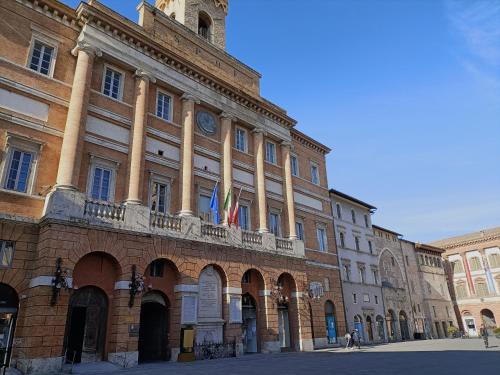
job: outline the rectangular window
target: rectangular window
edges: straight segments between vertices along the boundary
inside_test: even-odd
[[[235,133],[235,148],[238,150],[242,152],[247,152],[247,133],[244,129],[240,128],[236,128]]]
[[[167,121],[171,121],[172,117],[171,118],[172,112],[172,97],[162,92],[158,92],[157,97],[157,102],[156,115],[161,118]]]
[[[376,270],[372,270],[372,272],[374,284],[378,284],[379,283],[378,276],[378,271]]]
[[[304,241],[304,226],[302,222],[296,222],[296,228],[297,238],[300,240]]]
[[[292,155],[291,158],[291,172],[293,176],[299,176],[299,169],[298,158],[294,155]]]
[[[12,148],[10,151],[10,157],[8,164],[4,187],[6,189],[24,193],[28,192],[28,189],[34,155],[33,153],[23,151],[18,149]]]
[[[436,307],[434,306],[432,306],[434,317],[437,317]]]
[[[450,313],[449,308],[447,305],[446,308],[447,316],[450,317]]]
[[[106,67],[105,71],[103,89],[103,94],[114,99],[121,100],[122,94],[123,77],[121,73],[108,67]]]
[[[364,293],[363,297],[363,301],[366,302],[370,302],[370,298],[369,294],[365,293]]]
[[[280,215],[276,213],[271,212],[270,215],[270,232],[274,234],[275,236],[280,237]]]
[[[317,235],[319,250],[321,251],[325,251],[327,250],[327,246],[326,229],[324,228],[317,228]]]
[[[420,304],[417,304],[417,308],[419,313],[421,312],[421,309]]]
[[[477,271],[482,269],[481,263],[479,258],[475,256],[476,257],[471,257],[469,260],[470,266],[470,270],[473,271]]]
[[[168,184],[155,181],[153,180],[151,188],[150,207],[153,212],[159,212],[157,213],[167,214],[169,209],[169,203],[168,201],[170,188]]]
[[[371,241],[368,241],[368,245],[370,254],[373,254],[373,246]]]
[[[0,240],[0,267],[10,267],[12,264],[14,252],[14,242],[12,241],[6,241]]]
[[[357,251],[360,251],[360,242],[359,237],[355,236],[354,239],[355,237],[355,247]]]
[[[354,210],[351,210],[351,213],[352,221],[355,225],[356,223],[356,215]]]
[[[359,267],[358,272],[359,270],[359,276],[360,282],[364,284],[366,281],[366,272],[364,267]]]
[[[405,257],[406,265],[409,266],[409,257],[406,255]]]
[[[29,65],[30,69],[31,69],[45,75],[50,76],[52,72],[53,59],[55,54],[55,48],[39,41],[35,40],[33,44]]]
[[[250,221],[249,206],[240,204],[239,207],[238,215],[239,225],[243,230],[250,230]]]
[[[344,272],[345,280],[348,281],[350,281],[350,266],[349,264],[345,264],[344,266],[343,264]]]
[[[341,248],[345,248],[345,236],[343,232],[340,232],[339,236],[340,238],[340,244]]]
[[[212,222],[212,213],[210,208],[211,196],[209,195],[200,194],[199,196],[198,205],[198,214],[202,221],[208,222]]]
[[[353,303],[356,304],[357,302],[357,294],[355,293],[353,293]]]
[[[311,182],[314,184],[319,185],[320,181],[319,174],[319,169],[317,165],[315,164],[311,164]]]
[[[365,214],[364,217],[365,225],[368,229],[369,225],[368,215]]]
[[[339,203],[336,204],[337,217],[340,219],[342,219],[342,212],[341,207]]]
[[[270,142],[266,142],[266,161],[275,164],[277,163],[276,152],[276,146],[274,143]]]
[[[99,166],[95,166],[93,170],[92,179],[91,198],[97,200],[106,201],[110,201],[110,192],[112,180],[112,170],[104,168]]]
[[[376,295],[374,296],[375,304],[378,304],[378,296]]]

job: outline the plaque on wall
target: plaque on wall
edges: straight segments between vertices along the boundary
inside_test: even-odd
[[[182,298],[182,307],[181,320],[181,324],[185,325],[190,324],[197,324],[197,295],[183,295]]]
[[[236,296],[232,295],[230,296],[229,315],[229,319],[230,323],[242,323],[242,301],[241,296]]]
[[[201,320],[205,319],[222,318],[222,299],[221,280],[216,270],[212,267],[208,267],[200,273],[199,286],[199,294],[198,317]]]

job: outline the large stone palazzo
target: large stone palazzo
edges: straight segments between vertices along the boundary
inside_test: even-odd
[[[306,298],[308,271],[304,258],[292,257],[194,241],[138,233],[117,231],[85,225],[46,220],[39,224],[21,224],[8,221],[1,221],[2,233],[30,233],[32,253],[27,253],[33,264],[31,284],[15,282],[21,277],[6,275],[1,282],[11,285],[16,291],[21,301],[17,324],[13,361],[18,368],[29,374],[59,369],[64,361],[82,362],[107,360],[126,367],[142,362],[141,357],[153,360],[176,360],[180,349],[181,327],[194,325],[197,343],[208,341],[234,344],[238,356],[245,351],[245,327],[242,314],[242,299],[254,301],[256,351],[265,353],[283,350],[312,350],[313,321],[324,322],[324,303],[334,295],[327,292],[321,300],[312,302]],[[62,289],[52,306],[52,281],[58,257],[60,258],[71,290]],[[145,290],[134,297],[134,306],[130,306],[130,283],[134,267],[144,278]],[[148,322],[164,328],[165,332],[152,340],[143,335],[148,326]],[[284,324],[280,319],[280,310],[287,308],[287,332],[280,332]],[[281,295],[286,299],[285,305],[278,304],[275,292],[279,283]],[[315,328],[316,336],[327,336],[321,326]],[[145,350],[156,352],[156,358],[145,357]],[[159,339],[165,342],[158,347],[150,343]],[[194,297],[195,304],[186,303],[188,297]],[[78,329],[86,331],[79,336]],[[153,312],[155,305],[160,313]]]

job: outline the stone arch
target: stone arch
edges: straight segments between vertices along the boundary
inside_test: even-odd
[[[385,336],[384,319],[381,315],[377,315],[375,321],[376,319],[376,334],[377,340],[382,341],[386,340],[385,339]]]
[[[299,330],[300,324],[298,303],[297,286],[295,278],[289,272],[282,272],[279,276],[276,282],[276,287],[278,291],[284,298],[279,301],[277,301],[276,306],[278,314],[278,334],[281,351],[300,350],[300,334]]]
[[[396,325],[396,315],[394,311],[395,310],[389,309],[387,312],[386,316],[387,328],[387,335],[389,339],[389,340],[393,341],[397,340],[397,334],[398,336]]]
[[[384,248],[381,252],[379,256],[379,268],[383,287],[396,288],[403,287],[404,283],[403,272],[401,265],[398,260],[394,253],[388,248]]]
[[[325,319],[326,335],[328,344],[336,344],[337,342],[338,331],[337,318],[335,309],[335,305],[332,300],[326,300],[324,305]]]
[[[103,290],[110,297],[114,296],[115,284],[119,279],[123,272],[118,260],[110,254],[104,252],[96,251],[87,253],[76,262],[73,271],[73,287],[76,291],[79,288],[87,286],[96,286]]]
[[[497,327],[497,325],[494,313],[489,309],[482,309],[480,312],[482,326],[488,330],[491,335],[492,333],[493,329]]]
[[[211,42],[213,41],[213,24],[214,24],[212,19],[208,13],[202,10],[198,13],[198,35],[199,35],[204,38]]]
[[[405,311],[401,310],[399,314],[399,321],[400,325],[401,339],[404,340],[409,340],[410,338],[409,328],[408,321],[408,317]]]
[[[170,300],[165,294],[157,290],[152,290],[143,295],[141,302],[140,323],[138,348],[139,352],[139,363],[154,361],[165,361],[170,359],[169,336],[171,332],[170,323],[171,319],[170,308]]]

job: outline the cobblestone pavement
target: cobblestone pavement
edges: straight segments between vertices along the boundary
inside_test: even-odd
[[[398,374],[411,375],[416,374],[423,375],[443,374],[463,375],[486,374],[500,375],[500,339],[491,338],[490,342],[491,348],[485,350],[482,339],[464,339],[421,341],[387,344],[353,350],[338,349],[326,350],[304,353],[287,353],[268,355],[259,354],[230,359],[203,361],[188,363],[163,363],[142,365],[131,369],[100,372],[99,368],[76,368],[74,373],[130,375],[166,375],[170,374],[181,375],[294,375],[311,374],[374,375],[383,374],[387,375]]]

